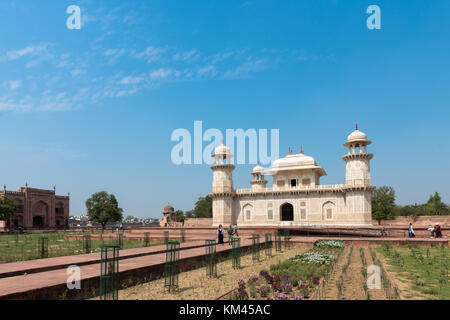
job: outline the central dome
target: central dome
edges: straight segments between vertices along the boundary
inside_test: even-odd
[[[302,149],[300,154],[289,154],[283,158],[278,159],[273,162],[272,167],[268,170],[264,172],[265,174],[274,175],[284,171],[296,171],[313,170],[318,172],[320,176],[325,176],[326,174],[325,170],[322,167],[318,166],[314,158],[310,156],[304,155]]]
[[[275,160],[273,163],[272,167],[273,169],[278,168],[290,167],[295,166],[313,166],[317,165],[313,157],[307,156],[303,154],[290,154],[283,158]]]

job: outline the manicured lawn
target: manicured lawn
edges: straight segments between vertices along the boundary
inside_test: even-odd
[[[442,247],[419,247],[415,246],[403,247],[394,247],[386,244],[377,248],[377,252],[383,255],[387,262],[389,271],[394,274],[395,278],[404,283],[407,283],[407,288],[402,290],[403,294],[407,298],[436,299],[450,299],[450,286],[448,273],[450,249]]]
[[[47,233],[43,234],[35,233],[28,234],[8,234],[0,235],[0,262],[24,261],[41,258],[41,249],[39,246],[39,238],[44,237],[48,238],[48,257],[53,257],[73,255],[86,253],[85,244],[81,234],[77,234],[81,237],[77,240],[73,239],[69,240],[69,235],[77,235],[74,233]],[[91,240],[89,252],[99,252],[102,245],[118,245],[118,240]],[[127,240],[124,236],[123,241],[122,249],[136,248],[144,246],[143,241],[135,241]],[[163,244],[163,242],[155,242],[150,245],[156,245]]]

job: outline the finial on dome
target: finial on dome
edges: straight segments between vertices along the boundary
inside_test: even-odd
[[[222,135],[221,142],[223,146],[223,137]]]
[[[300,154],[304,154],[304,150],[302,145],[301,144],[300,150]]]
[[[6,191],[6,184],[4,184],[4,191]]]
[[[356,130],[358,130],[358,125],[356,121]]]
[[[28,187],[28,183],[26,181],[25,186],[26,187]]]
[[[293,151],[292,150],[289,146],[288,148],[288,154],[291,155]]]

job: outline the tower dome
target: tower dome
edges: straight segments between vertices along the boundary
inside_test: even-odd
[[[261,165],[257,164],[253,169],[252,173],[257,173],[261,174],[264,170],[264,169]]]
[[[222,144],[218,146],[214,149],[214,155],[231,155],[231,151],[230,150],[227,146],[223,144],[223,141]]]
[[[169,214],[174,212],[174,207],[169,204],[171,203],[169,203],[164,207],[163,212],[163,214]]]
[[[360,143],[364,145],[367,145],[371,144],[371,141],[367,139],[367,135],[363,132],[358,129],[358,125],[356,123],[356,128],[349,136],[348,134],[347,140],[344,144],[344,146],[348,146],[355,143]]]

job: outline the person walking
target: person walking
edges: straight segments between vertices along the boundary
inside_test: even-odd
[[[412,224],[411,222],[409,226],[408,233],[410,238],[413,237],[415,237],[415,235]]]
[[[234,229],[234,234],[236,237],[240,236],[238,234],[238,229],[237,224],[235,224]]]
[[[231,246],[231,239],[233,235],[234,231],[234,230],[231,224],[230,223],[228,230],[227,228],[228,238],[228,242]]]
[[[224,236],[223,232],[224,230],[222,229],[222,225],[220,224],[218,229],[217,232],[218,240],[218,244],[224,244]]]

